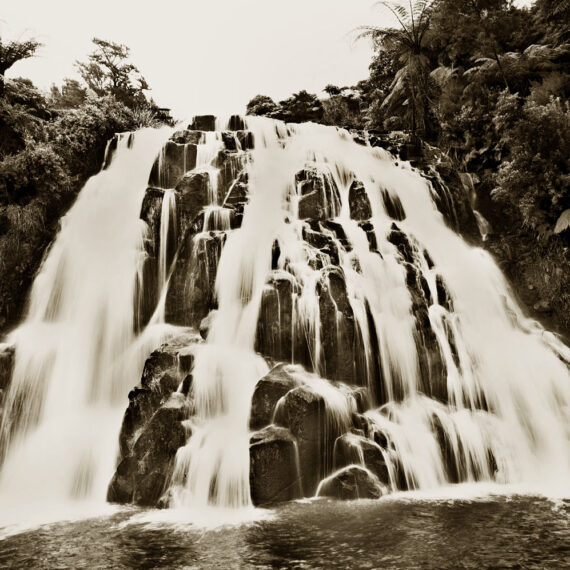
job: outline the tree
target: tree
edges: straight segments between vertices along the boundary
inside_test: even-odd
[[[264,116],[270,114],[278,109],[278,105],[268,96],[259,94],[252,98],[248,103],[246,109],[246,115],[259,115]]]
[[[338,95],[341,93],[341,89],[335,85],[329,84],[322,90],[330,96]]]
[[[36,40],[32,39],[25,41],[12,41],[4,42],[0,37],[0,97],[4,94],[4,81],[5,72],[17,62],[34,56],[37,50],[42,44]]]
[[[385,1],[377,3],[388,9],[398,21],[399,28],[390,28],[369,26],[361,28],[358,38],[370,38],[380,52],[386,51],[391,53],[398,68],[388,94],[381,105],[386,112],[409,109],[408,118],[411,131],[425,130],[428,110],[430,61],[428,55],[428,33],[433,0],[408,0],[407,4]]]
[[[59,88],[55,85],[52,86],[51,93],[52,104],[57,108],[76,108],[85,102],[87,95],[87,91],[77,80],[66,78],[61,88]]]
[[[306,90],[301,90],[287,99],[280,102],[280,111],[274,115],[278,118],[288,122],[294,122],[298,123],[310,121],[318,122],[322,119],[323,113],[323,107],[321,102],[315,94],[308,93]]]
[[[131,108],[147,103],[143,91],[148,90],[149,86],[136,67],[128,61],[130,49],[125,45],[94,38],[92,41],[96,47],[95,51],[89,55],[87,63],[75,62],[81,76],[89,88],[99,96],[111,95]]]

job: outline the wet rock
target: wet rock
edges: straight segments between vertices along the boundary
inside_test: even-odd
[[[4,344],[0,344],[0,426],[2,422],[3,412],[3,403],[12,377],[15,359],[15,348]],[[0,447],[0,458],[2,454],[2,450]]]
[[[179,369],[179,353],[187,351],[202,340],[195,331],[187,330],[173,338],[151,354],[145,363],[140,384],[129,393],[129,403],[123,419],[119,439],[121,460],[133,454],[136,441],[158,409],[167,402],[172,393],[177,389],[184,377],[184,372]]]
[[[363,436],[352,433],[341,435],[335,442],[334,459],[335,470],[353,464],[361,464],[374,474],[382,484],[388,485],[390,481],[388,468],[385,461],[382,449],[378,443]]]
[[[226,197],[236,181],[241,180],[241,174],[246,166],[247,158],[247,153],[238,153],[224,149],[217,156],[214,164],[219,169],[218,188],[218,201],[227,203]]]
[[[0,345],[0,391],[7,388],[11,380],[15,359],[15,348],[12,346],[4,345]],[[0,404],[1,402],[1,395],[0,397]]]
[[[365,380],[357,377],[355,367],[355,330],[354,315],[350,303],[342,270],[334,268],[326,271],[318,285],[317,290],[319,301],[321,336],[321,363],[323,370],[323,375],[327,378],[344,382],[350,384]]]
[[[250,439],[250,483],[252,499],[255,505],[266,505],[294,499],[302,497],[298,467],[296,440],[286,428],[274,426],[268,426],[262,430],[253,433]]]
[[[239,115],[232,115],[229,120],[228,129],[234,131],[240,131],[246,128],[245,122],[243,118]]]
[[[282,363],[276,366],[265,376],[259,380],[255,388],[252,398],[252,404],[250,418],[250,429],[258,429],[272,423],[275,409],[278,401],[291,390],[298,386],[298,382],[291,373],[291,367]]]
[[[224,145],[227,150],[234,152],[238,150],[238,141],[236,136],[234,132],[230,131],[223,131],[221,134]]]
[[[134,444],[133,453],[138,460],[145,460],[159,466],[166,460],[172,458],[179,447],[185,444],[186,438],[186,432],[181,423],[188,415],[188,404],[186,398],[181,394],[174,392],[164,404],[155,412]]]
[[[339,191],[330,173],[324,172],[319,172],[315,167],[308,167],[297,173],[295,179],[297,190],[299,195],[298,214],[300,219],[306,219],[325,220],[329,218],[334,218],[340,211],[340,196]]]
[[[203,339],[206,339],[209,332],[214,319],[217,313],[217,310],[211,310],[206,317],[204,317],[200,323],[199,332]]]
[[[349,189],[349,201],[350,217],[355,220],[367,220],[372,217],[372,211],[370,202],[367,196],[365,187],[361,181],[355,180],[352,183]]]
[[[211,203],[210,179],[208,173],[204,172],[190,172],[183,176],[176,186],[176,203],[178,226],[178,235],[184,235],[188,228],[196,218],[203,208]]]
[[[122,460],[119,464],[109,486],[107,494],[107,501],[114,503],[129,503],[133,501],[136,481],[137,459],[130,456]]]
[[[374,251],[380,255],[378,251],[378,244],[376,234],[373,226],[370,222],[366,221],[364,222],[360,222],[359,225],[360,227],[366,234],[369,245],[370,251]]]
[[[385,189],[381,189],[381,192],[386,213],[393,219],[397,221],[401,221],[405,219],[406,215],[404,209],[400,200],[398,196],[389,192],[389,191]]]
[[[239,130],[236,134],[238,140],[240,144],[241,150],[250,150],[254,148],[254,136],[252,132],[248,130]]]
[[[178,144],[172,141],[167,141],[162,150],[160,155],[156,160],[152,168],[149,180],[149,185],[155,187],[166,189],[167,188],[174,188],[182,176],[187,172],[195,168],[196,164],[197,148],[196,144]]]
[[[280,401],[275,414],[275,425],[287,427],[297,440],[299,453],[300,468],[304,495],[311,496],[315,493],[318,483],[330,470],[332,463],[332,453],[336,434],[329,433],[327,422],[326,404],[323,397],[306,386],[301,386],[289,391]]]
[[[391,230],[387,237],[388,241],[395,245],[404,260],[412,265],[414,261],[413,247],[408,237],[394,222],[391,227]]]
[[[366,499],[376,499],[382,496],[382,487],[376,476],[368,470],[362,467],[355,465],[351,465],[337,472],[330,477],[325,479],[319,487],[318,496],[327,496],[343,500]]]
[[[200,144],[203,138],[203,133],[199,131],[183,130],[174,133],[169,139],[178,144],[193,144],[195,145]]]
[[[226,238],[226,234],[221,232],[214,232],[194,234],[191,225],[180,247],[169,285],[166,299],[165,312],[167,322],[178,325],[198,327],[203,318],[207,316],[210,311],[217,308],[215,293],[215,281],[218,264]]]
[[[192,122],[188,128],[189,130],[208,131],[216,131],[216,119],[214,115],[203,115],[201,116],[195,116]]]
[[[276,272],[266,285],[264,289],[259,313],[256,346],[258,351],[277,360],[291,360],[292,354],[292,323],[293,303],[293,277],[288,274],[283,276]]]
[[[186,442],[188,434],[182,422],[188,415],[190,408],[186,397],[178,393],[173,393],[163,405],[159,407],[146,424],[137,438],[131,454],[121,461],[109,486],[107,498],[112,502],[133,502],[141,506],[157,506],[160,498],[166,490],[166,484],[171,479],[174,457],[179,447],[183,446]]]

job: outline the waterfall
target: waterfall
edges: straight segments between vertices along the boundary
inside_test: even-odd
[[[552,334],[524,316],[492,256],[458,236],[438,208],[438,188],[412,166],[366,140],[359,145],[348,131],[314,124],[291,125],[256,117],[211,121],[209,115],[192,124],[215,130],[184,131],[161,147],[165,134],[149,130],[118,138],[116,151],[107,153],[106,168],[88,182],[67,217],[35,281],[28,316],[7,340],[16,347],[16,362],[1,430],[0,450],[6,450],[0,477],[0,505],[16,509],[23,499],[36,505],[103,498],[113,469],[120,419],[128,390],[137,384],[145,357],[173,332],[169,322],[198,328],[207,314],[209,326],[205,343],[191,341],[192,367],[171,403],[158,402],[181,414],[185,435],[165,463],[168,505],[185,509],[250,507],[250,414],[255,387],[277,361],[285,364],[294,389],[323,403],[324,459],[305,492],[312,494],[334,469],[335,440],[344,435],[356,462],[366,461],[360,443],[367,438],[386,466],[390,489],[428,489],[461,481],[491,481],[536,484],[567,490],[569,479],[570,350]],[[133,307],[143,280],[144,239],[155,240],[152,279],[159,284],[149,324],[137,337]],[[149,230],[139,217],[151,164],[158,157],[149,191]],[[276,403],[273,418],[287,432],[287,394]],[[308,453],[301,440],[295,464],[303,468]]]
[[[162,290],[166,283],[168,275],[169,263],[172,258],[172,250],[176,241],[176,208],[175,193],[173,189],[166,189],[163,196],[160,219],[159,268],[159,288]]]
[[[192,421],[195,434],[177,456],[173,505],[248,506],[247,423],[251,393],[263,367],[255,365],[254,337],[264,286],[270,278],[289,279],[293,284],[292,302],[293,334],[303,336],[311,351],[308,367],[326,377],[344,381],[335,355],[323,345],[323,328],[319,305],[323,292],[321,284],[331,258],[319,263],[304,237],[311,230],[301,212],[304,182],[295,175],[306,167],[315,169],[325,190],[321,218],[333,220],[335,225],[319,224],[337,252],[358,337],[362,342],[365,378],[374,406],[365,414],[374,431],[381,432],[391,450],[385,453],[393,489],[398,489],[397,470],[402,471],[407,488],[428,489],[457,480],[541,483],[565,487],[570,475],[570,454],[567,429],[570,407],[569,350],[550,333],[524,317],[493,259],[480,248],[470,246],[448,226],[436,206],[432,184],[406,163],[398,162],[384,150],[356,144],[346,131],[310,124],[287,126],[267,119],[247,118],[247,125],[257,143],[248,166],[250,196],[241,228],[230,232],[220,258],[216,284],[219,308],[206,345],[198,354],[194,370],[196,415]],[[421,276],[428,307],[425,318],[436,345],[427,346],[418,331],[410,276]],[[368,228],[352,218],[349,195],[355,180],[360,182],[371,209]],[[429,386],[430,376],[422,362],[429,361],[434,351],[441,356],[444,384]],[[451,476],[442,453],[442,440],[448,442],[456,473]],[[336,305],[338,346],[342,346],[342,310]],[[276,268],[271,269],[271,250],[276,242],[280,253]],[[406,245],[408,259],[394,243],[394,231]],[[382,384],[374,386],[373,376],[380,377]],[[292,349],[289,360],[298,361]]]
[[[33,285],[28,312],[23,322],[7,339],[16,349],[14,372],[5,403],[5,412],[0,429],[0,448],[5,451],[0,473],[0,518],[4,523],[12,517],[25,519],[26,508],[45,513],[71,503],[103,502],[116,457],[118,431],[127,393],[136,384],[148,352],[164,337],[165,327],[149,327],[138,339],[133,331],[135,289],[143,246],[144,225],[139,216],[151,166],[166,136],[165,130],[146,129],[133,134],[118,135],[113,156],[106,158],[106,168],[89,180],[71,209],[61,222],[61,229],[47,256]]]

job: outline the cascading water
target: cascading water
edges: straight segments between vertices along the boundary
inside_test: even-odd
[[[303,364],[285,371],[303,398],[321,401],[326,443],[319,448],[326,456],[314,477],[326,478],[334,467],[335,438],[346,434],[356,462],[365,462],[362,437],[383,457],[391,489],[427,489],[459,481],[495,480],[508,483],[537,483],[567,492],[570,469],[568,426],[570,405],[569,350],[551,334],[523,316],[495,262],[483,250],[470,246],[449,227],[436,205],[436,189],[414,169],[382,149],[356,143],[347,131],[312,124],[294,125],[253,117],[200,123],[212,129],[168,143],[159,154],[155,185],[160,197],[156,237],[158,293],[154,315],[138,340],[132,331],[136,278],[140,279],[143,224],[138,218],[146,181],[144,167],[158,151],[158,134],[137,134],[131,152],[120,147],[109,168],[90,181],[70,214],[34,285],[29,317],[10,339],[18,350],[3,428],[9,447],[0,480],[0,500],[37,491],[37,501],[74,496],[101,496],[113,459],[119,414],[114,404],[135,382],[144,358],[166,333],[164,322],[197,326],[213,308],[206,342],[192,347],[193,367],[178,390],[186,391],[185,443],[181,444],[166,479],[170,506],[197,509],[209,506],[237,508],[250,507],[250,411],[254,389],[273,361]],[[275,405],[274,422],[287,422],[290,403],[284,395]],[[300,438],[295,470],[306,468],[307,450]],[[99,415],[111,413],[108,437],[103,437]],[[35,475],[44,463],[49,466],[39,487]],[[304,489],[309,495],[319,488],[312,479]],[[207,277],[215,272],[215,294]],[[203,312],[191,304],[207,303]],[[62,428],[70,439],[57,436]],[[357,415],[360,428],[350,424]]]
[[[325,190],[322,218],[334,219],[337,230],[321,228],[335,246],[363,351],[365,380],[374,406],[365,414],[374,431],[389,441],[383,454],[396,490],[399,470],[407,488],[426,489],[443,485],[455,480],[542,483],[565,488],[570,474],[570,458],[567,428],[570,394],[568,349],[553,336],[525,318],[511,296],[508,286],[490,256],[480,249],[471,247],[447,226],[434,201],[434,191],[429,182],[405,163],[398,163],[385,151],[355,144],[347,132],[310,124],[288,126],[263,119],[247,118],[247,127],[253,131],[256,146],[248,166],[250,197],[241,228],[230,233],[220,259],[216,283],[219,306],[206,346],[197,356],[194,372],[197,433],[179,453],[174,478],[174,505],[248,506],[247,422],[250,396],[261,371],[254,364],[254,335],[265,281],[275,277],[292,281],[293,335],[303,336],[310,349],[310,368],[324,376],[335,377],[334,355],[324,353],[319,302],[324,290],[318,287],[326,270],[304,238],[310,227],[301,211],[304,181],[295,175],[307,167],[316,169]],[[421,356],[429,352],[419,337],[408,280],[411,273],[422,275],[430,305],[426,315],[444,366],[444,386],[426,388],[426,369],[421,367]],[[371,206],[368,229],[350,217],[349,193],[353,182],[359,181]],[[398,231],[410,248],[406,261],[391,237],[396,219]],[[442,452],[442,440],[448,443],[455,471],[451,476]],[[271,268],[272,247],[277,242],[280,254],[275,268]],[[344,334],[340,324],[336,334],[340,347]],[[341,323],[341,309],[336,305],[337,323]],[[382,384],[374,386],[373,377],[380,375]],[[293,348],[287,358],[297,361]],[[327,187],[339,189],[327,195]]]
[[[106,160],[106,168],[88,181],[72,209],[62,220],[62,227],[34,283],[27,318],[7,339],[17,350],[12,380],[6,399],[0,433],[0,449],[5,450],[0,472],[0,516],[3,523],[12,519],[23,520],[78,502],[103,501],[116,456],[116,441],[125,396],[137,380],[148,352],[164,337],[168,327],[149,327],[138,339],[133,332],[135,286],[143,248],[144,227],[139,215],[151,165],[167,135],[164,130],[147,129],[134,134],[119,135],[112,161]],[[26,506],[34,511],[28,514]]]

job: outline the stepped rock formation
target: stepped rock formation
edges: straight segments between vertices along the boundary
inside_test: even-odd
[[[42,472],[54,498],[89,499],[105,495],[112,502],[174,508],[245,508],[318,495],[343,499],[378,498],[395,490],[426,489],[466,481],[533,482],[564,486],[570,478],[570,454],[567,430],[570,409],[569,348],[521,313],[494,261],[478,246],[478,228],[464,184],[439,152],[403,134],[367,135],[312,124],[292,125],[261,118],[197,116],[186,129],[163,135],[148,132],[120,136],[109,146],[104,170],[90,181],[71,212],[34,285],[28,319],[12,335],[0,358],[0,389],[7,389],[0,432],[0,450],[5,456],[0,477],[0,507],[12,497],[37,491],[34,478],[21,475]],[[40,449],[54,445],[53,460],[46,471]],[[41,492],[35,500],[49,502]]]
[[[494,419],[483,387],[472,379],[475,363],[462,338],[452,293],[425,245],[408,224],[402,188],[395,188],[393,180],[360,180],[349,162],[326,158],[326,151],[302,148],[283,188],[273,188],[282,225],[267,244],[254,319],[253,350],[267,361],[268,372],[244,389],[251,394],[251,408],[245,416],[249,426],[249,482],[253,504],[267,504],[317,494],[346,498],[378,497],[392,489],[407,489],[470,480],[509,480],[507,459],[486,431]],[[200,330],[209,343],[211,325],[232,326],[219,320],[219,297],[223,288],[218,269],[227,239],[239,232],[251,200],[257,148],[293,146],[304,128],[270,122],[249,132],[241,119],[233,116],[224,131],[209,117],[197,117],[187,130],[176,132],[165,146],[153,169],[140,216],[149,227],[141,306],[147,307],[143,322],[149,319],[161,292],[165,297],[165,321]],[[192,506],[187,482],[192,461],[192,429],[210,420],[201,416],[190,387],[178,390],[187,400],[160,392],[163,406],[176,409],[178,424],[186,425],[186,438],[177,426],[169,443],[170,455],[147,453],[162,436],[163,424],[148,423],[140,433],[138,446],[152,464],[143,467],[124,452],[109,492],[109,500],[142,504]],[[461,180],[437,151],[404,136],[368,137],[330,132],[348,145],[359,145],[377,161],[416,177],[447,225],[475,244],[478,240],[477,225]],[[238,310],[254,302],[255,270],[231,260],[234,280],[240,280]],[[155,281],[160,251],[168,248],[169,277],[163,289]],[[141,400],[144,407],[147,369],[156,357],[155,352],[144,368],[142,390],[131,393],[130,411]],[[216,474],[206,488],[206,503],[220,504]],[[175,212],[165,223],[163,206],[167,192],[174,192]],[[176,244],[161,245],[161,224],[170,223]],[[152,499],[136,492],[154,470]],[[406,158],[424,174],[423,180],[400,161]],[[124,441],[132,419],[127,412],[120,438]],[[117,482],[129,480],[127,494],[117,492]],[[480,432],[475,441],[469,439],[467,424]],[[168,368],[155,373],[155,380],[168,374]],[[314,127],[316,137],[322,136],[322,127]],[[248,255],[232,249],[233,256]],[[178,383],[184,374],[174,373]],[[174,461],[175,448],[182,448]]]

